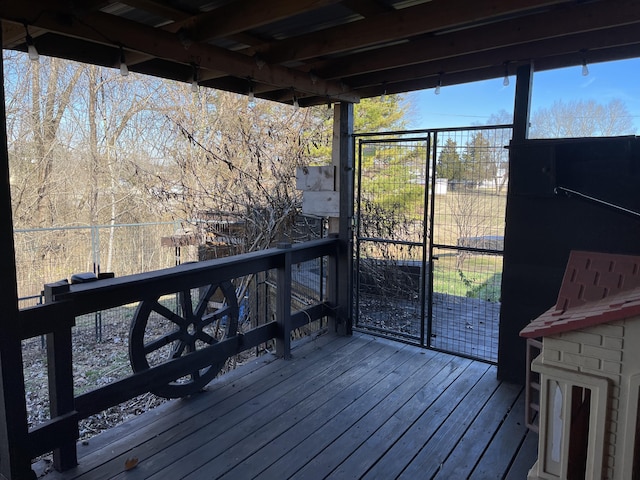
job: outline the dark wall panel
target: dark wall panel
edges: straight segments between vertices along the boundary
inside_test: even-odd
[[[510,146],[510,179],[507,210],[498,369],[499,378],[523,383],[525,370],[525,340],[519,337],[519,331],[529,322],[555,304],[567,260],[571,249],[640,255],[640,219],[607,206],[575,196],[557,195],[554,191],[557,186],[565,187],[631,210],[640,211],[640,142],[634,136],[604,139],[532,140]]]

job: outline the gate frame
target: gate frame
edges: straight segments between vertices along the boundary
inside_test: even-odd
[[[511,129],[511,138],[515,136],[513,124],[496,124],[475,126],[410,130],[400,131],[354,133],[352,145],[357,173],[354,177],[354,208],[355,212],[354,243],[353,285],[354,293],[353,312],[354,330],[361,331],[434,350],[497,365],[497,361],[466,354],[433,347],[431,341],[433,330],[433,298],[434,262],[437,258],[433,249],[442,248],[495,255],[503,255],[505,251],[433,243],[435,208],[435,188],[437,157],[438,149],[442,147],[438,142],[438,134],[446,132],[454,132]],[[416,337],[397,332],[391,337],[386,330],[375,327],[359,328],[359,319],[360,277],[359,273],[360,261],[360,241],[379,240],[360,237],[360,218],[362,174],[362,145],[412,141],[427,141],[426,162],[427,171],[424,200],[422,259],[420,295],[421,300],[420,311],[420,337],[418,342],[410,341]],[[411,242],[411,246],[419,246],[418,242]],[[416,137],[425,133],[427,137]]]

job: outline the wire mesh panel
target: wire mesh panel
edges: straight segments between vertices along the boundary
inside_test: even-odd
[[[429,141],[425,138],[420,139],[364,140],[360,141],[359,156],[358,215],[356,257],[356,327],[380,332],[392,336],[405,338],[419,344],[423,336],[424,326],[424,288],[426,276],[426,201],[429,183],[428,166]]]
[[[456,249],[435,248],[434,256],[432,310],[432,320],[429,335],[429,345],[434,348],[491,361],[497,361],[498,333],[500,306],[500,294],[502,270],[502,255],[475,253],[465,255],[464,264],[459,263],[459,253]]]
[[[508,153],[506,149],[511,137],[511,127],[505,125],[415,132],[427,136],[421,140],[404,138],[400,131],[384,137],[363,134],[358,144],[358,174],[355,277],[356,327],[435,348],[492,362],[497,361],[497,348],[508,167]]]
[[[419,344],[422,338],[424,313],[423,300],[423,283],[426,276],[423,261],[423,250],[422,245],[402,243],[362,240],[359,245],[360,258],[357,279],[358,307],[357,327],[375,331],[394,337],[400,337]]]
[[[162,245],[161,239],[173,235],[176,229],[175,223],[161,223],[135,224],[95,227],[94,242],[95,258],[102,272],[113,272],[119,277],[127,275],[156,270],[173,266],[176,262],[174,249]],[[183,259],[183,261],[196,260],[196,257]]]
[[[490,361],[497,361],[497,350],[506,202],[506,190],[508,179],[508,154],[506,149],[511,135],[511,128],[476,128],[465,130],[439,131],[434,134],[435,183],[433,209],[433,280],[432,317],[429,330],[429,346]]]
[[[435,141],[436,179],[433,238],[433,244],[485,250],[502,250],[508,176],[508,153],[505,147],[509,141],[511,129],[481,129],[444,132],[437,132]]]
[[[74,273],[93,271],[94,259],[92,253],[92,233],[90,227],[68,227],[61,228],[16,230],[14,235],[18,289],[18,294],[20,298],[38,295],[45,284],[68,278]]]

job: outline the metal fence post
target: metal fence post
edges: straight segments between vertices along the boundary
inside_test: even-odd
[[[92,226],[91,229],[92,257],[93,255],[93,273],[99,276],[101,271],[100,258],[100,243],[99,228],[96,226]],[[102,342],[102,318],[101,311],[94,313],[95,337],[96,342]]]

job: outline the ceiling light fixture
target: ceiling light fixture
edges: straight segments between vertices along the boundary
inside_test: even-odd
[[[192,64],[192,70],[193,70],[191,86],[191,90],[194,94],[198,92],[199,83],[198,85],[198,67],[194,64]]]
[[[248,79],[249,86],[248,97],[248,101],[250,104],[255,102],[255,95],[254,91],[253,82],[250,80],[252,79]]]
[[[27,25],[25,23],[26,38],[27,52],[30,60],[35,62],[39,61],[39,54],[34,44],[33,39],[29,33]]]
[[[120,47],[120,72],[121,76],[125,77],[129,75],[129,70],[127,65],[126,62],[124,51],[122,47]]]

